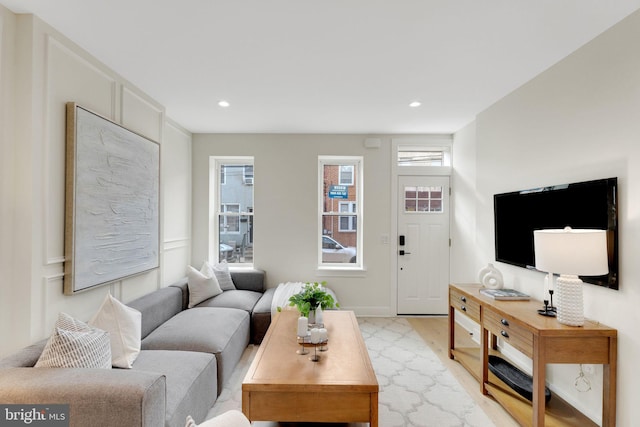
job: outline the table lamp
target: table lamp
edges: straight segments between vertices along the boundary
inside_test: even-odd
[[[577,276],[595,276],[608,274],[607,242],[605,230],[577,229],[566,227],[562,229],[534,230],[535,268],[540,271],[561,274],[556,283],[555,293],[557,297],[557,321],[563,324],[573,326],[582,326],[584,322],[582,280]]]

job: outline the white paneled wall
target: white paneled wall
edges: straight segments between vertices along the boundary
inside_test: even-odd
[[[165,221],[163,228],[163,283],[172,283],[185,276],[186,265],[190,262],[191,250],[191,182],[192,178],[191,163],[191,134],[172,121],[168,120],[165,125],[165,136],[161,154],[161,182],[164,190],[163,194],[162,207],[163,216],[172,220]]]
[[[18,325],[12,325],[13,308],[18,304],[14,304],[10,307],[6,307],[4,302],[13,300],[13,284],[14,228],[13,219],[15,210],[16,198],[14,194],[16,188],[14,179],[15,161],[15,149],[12,143],[14,138],[13,115],[14,86],[13,79],[14,38],[16,21],[15,16],[0,6],[0,170],[0,337],[8,337],[13,336],[13,330],[26,331],[26,327]],[[4,345],[0,340],[0,354],[3,353]]]
[[[0,106],[0,124],[11,123],[0,131],[2,154],[2,268],[0,287],[0,309],[2,325],[13,323],[15,328],[0,327],[2,346],[0,356],[48,335],[59,312],[63,311],[87,321],[97,309],[107,292],[126,302],[176,280],[189,260],[190,250],[191,134],[175,123],[167,124],[164,108],[133,85],[61,35],[48,25],[32,15],[15,15],[0,6],[0,87],[3,91]],[[162,160],[161,169],[161,226],[160,269],[71,296],[63,296],[65,188],[65,104],[71,100],[161,144]],[[14,98],[9,97],[6,88],[15,88]],[[168,197],[165,182],[171,183]],[[168,229],[169,243],[163,238]],[[168,208],[165,200],[171,201],[172,207]]]

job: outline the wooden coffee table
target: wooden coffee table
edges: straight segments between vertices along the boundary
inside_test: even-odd
[[[308,358],[314,354],[314,348],[307,348],[310,354],[302,355],[295,353],[301,348],[296,339],[298,312],[294,310],[284,310],[275,316],[242,384],[242,411],[252,421],[313,422],[369,422],[371,427],[378,427],[378,383],[354,313],[350,311],[333,310],[324,312],[325,327],[328,331],[328,350],[316,353],[321,357],[315,363]]]

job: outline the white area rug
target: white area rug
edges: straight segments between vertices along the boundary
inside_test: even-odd
[[[452,427],[456,426],[483,427],[495,426],[487,416],[468,394],[413,328],[405,318],[364,318],[358,319],[378,380],[381,391],[379,395],[379,425],[386,427],[417,426]]]
[[[427,426],[442,427],[494,427],[494,425],[417,333],[413,329],[407,320],[402,318],[357,318],[368,349],[380,387],[379,402],[379,427]],[[209,413],[208,418],[232,409],[241,410],[241,383],[257,350],[257,346],[249,346],[229,381],[224,388],[216,403]]]

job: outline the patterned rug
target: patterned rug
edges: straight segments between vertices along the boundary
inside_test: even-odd
[[[494,427],[494,425],[417,333],[405,318],[357,318],[380,386],[379,401],[379,427],[429,426],[446,427]],[[208,419],[231,408],[241,410],[241,383],[257,350],[258,346],[249,346],[214,406],[208,414]]]

